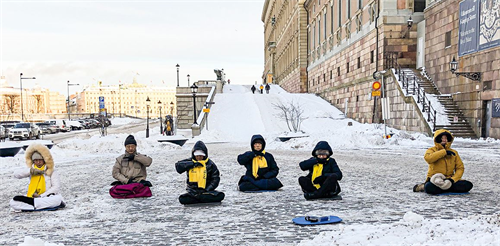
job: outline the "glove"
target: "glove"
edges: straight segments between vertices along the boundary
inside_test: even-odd
[[[452,186],[455,182],[452,178],[448,178],[444,180],[449,180],[451,182]]]
[[[327,177],[325,176],[319,176],[312,182],[315,184],[321,184],[325,181]]]
[[[456,155],[453,151],[447,150],[446,151],[447,155],[449,155],[456,156]]]
[[[328,159],[324,159],[316,158],[317,162],[321,164],[325,164],[327,160]]]
[[[30,167],[30,173],[32,176],[35,175],[41,175],[45,174],[45,170],[40,170],[32,167],[31,169]]]
[[[134,160],[135,156],[136,155],[131,155],[129,156],[128,157],[129,162],[130,161]]]
[[[134,183],[133,178],[130,178],[127,183],[128,184]]]
[[[152,187],[152,186],[151,182],[144,180],[140,180],[139,184],[140,183],[143,184],[143,185],[148,187]]]
[[[194,162],[194,164],[193,168],[196,167],[201,167],[204,165],[198,162]]]

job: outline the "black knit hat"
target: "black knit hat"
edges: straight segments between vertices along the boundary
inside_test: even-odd
[[[126,139],[124,144],[125,146],[129,144],[133,144],[137,146],[137,143],[133,135],[129,135]]]

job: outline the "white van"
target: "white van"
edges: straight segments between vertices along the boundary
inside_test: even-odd
[[[71,131],[71,127],[68,125],[67,125],[65,120],[61,119],[51,119],[53,120],[48,120],[44,122],[54,125],[55,125],[60,129],[58,130],[65,132],[69,132]]]

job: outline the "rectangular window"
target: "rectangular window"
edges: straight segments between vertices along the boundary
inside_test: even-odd
[[[320,76],[318,76],[318,79],[317,84],[320,84]]]
[[[314,25],[313,30],[313,45],[312,50],[314,50],[316,45],[316,28]]]
[[[358,63],[358,67],[357,65],[358,69],[361,68],[361,62],[360,57],[358,57],[357,61]]]
[[[492,82],[491,80],[489,81],[484,81],[483,84],[483,91],[492,90]]]
[[[325,10],[324,17],[324,22],[323,20],[324,24],[324,39],[326,42],[327,38],[327,20],[326,22],[327,18],[327,14]]]
[[[350,14],[351,10],[350,12],[351,8],[351,4],[350,6],[351,1],[349,0],[347,0],[347,19],[350,19],[351,17],[351,12]]]
[[[349,62],[347,62],[347,73],[349,73]]]
[[[323,82],[326,82],[326,74],[324,72],[323,77]]]
[[[341,0],[339,1],[338,12],[338,27],[341,27],[342,25],[342,2]]]
[[[358,9],[362,9],[362,4],[363,0],[358,0]]]
[[[445,33],[445,48],[451,47],[451,31],[449,31]]]
[[[333,78],[333,70],[330,70],[330,80],[334,79]]]
[[[318,20],[318,45],[322,44],[321,43],[321,20]]]
[[[337,70],[338,76],[340,76],[340,67],[338,67]]]
[[[359,95],[357,95],[356,98],[356,102],[360,101],[359,100]]]
[[[374,61],[374,53],[373,49],[370,53],[370,63],[373,63]]]
[[[333,36],[334,30],[334,16],[333,9],[334,11],[333,3],[330,8],[331,23],[330,27],[331,25],[331,33]]]

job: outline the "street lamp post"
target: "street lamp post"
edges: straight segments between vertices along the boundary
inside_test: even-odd
[[[188,81],[188,86],[189,88],[190,80],[190,75],[188,73],[187,77]]]
[[[150,100],[148,96],[146,100],[147,112],[147,123],[146,134],[146,138],[149,138],[149,114]]]
[[[160,132],[162,136],[164,132],[163,133],[162,118],[161,112],[162,108],[162,103],[160,99],[158,102],[159,108],[160,118],[159,116],[160,120]]]
[[[172,116],[173,118],[173,109],[174,105],[173,101],[171,101],[170,106],[170,111],[171,109],[170,113]]]
[[[120,119],[122,116],[122,101],[121,90],[121,86],[124,84],[119,83],[119,100],[120,98],[119,105],[119,109]]]
[[[196,95],[198,88],[193,82],[193,85],[190,87],[192,92],[193,98],[193,100],[194,120],[193,124],[197,124],[196,113]]]
[[[68,105],[67,103],[68,107],[68,120],[71,120],[70,115],[70,99],[69,90],[69,86],[76,86],[80,84],[70,84],[70,83],[69,79],[67,82],[67,89],[68,99],[67,101]]]
[[[37,79],[34,77],[22,77],[23,75],[23,73],[20,73],[20,99],[21,113],[22,121],[24,121],[23,106],[23,99],[22,90],[23,92],[22,85],[22,80],[25,79]]]
[[[178,64],[176,65],[177,71],[177,87],[179,87],[179,71],[180,65]]]
[[[454,56],[452,60],[450,63],[450,71],[457,77],[462,76],[471,79],[471,80],[480,82],[481,81],[482,73],[480,72],[457,72],[458,67],[458,63],[455,58]]]

